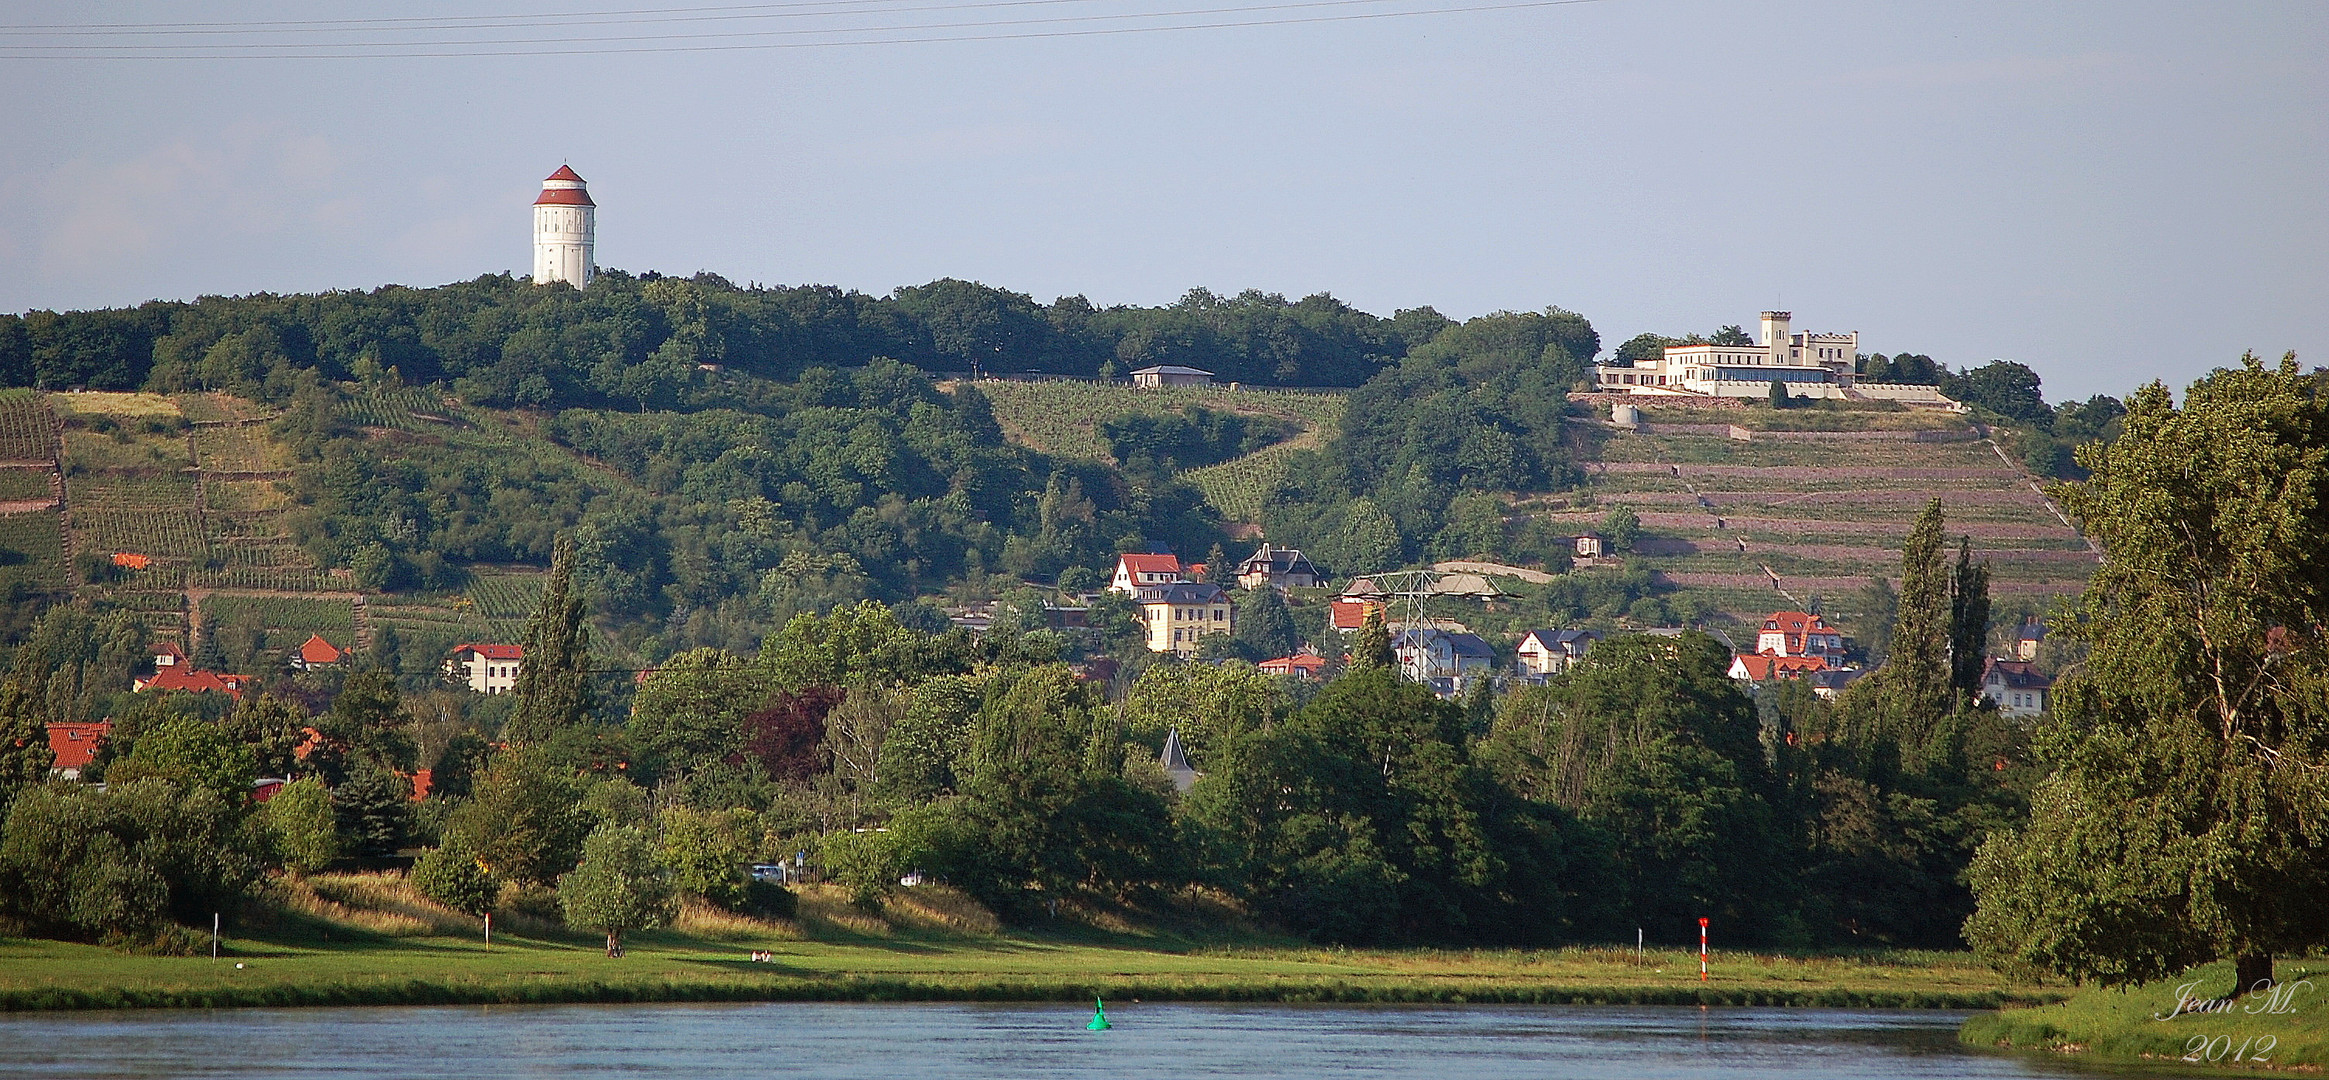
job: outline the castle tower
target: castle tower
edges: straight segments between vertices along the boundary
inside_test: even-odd
[[[539,285],[563,280],[578,289],[586,287],[594,274],[595,205],[588,194],[584,180],[569,167],[563,165],[543,182],[543,190],[534,205],[534,258],[533,281]]]

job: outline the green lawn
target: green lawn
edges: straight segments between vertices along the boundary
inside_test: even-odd
[[[2275,974],[2285,988],[2280,1002],[2253,994],[2220,1007],[2211,1001],[2230,990],[2234,975],[2228,961],[2148,984],[2122,989],[2086,989],[2062,1003],[1975,1016],[1961,1029],[1961,1038],[1969,1044],[2035,1050],[2100,1062],[2163,1062],[2234,1069],[2301,1068],[2317,1071],[2329,1062],[2329,964],[2318,961],[2280,961]],[[2184,999],[2210,1003],[2197,1012],[2177,1004]]]
[[[1348,950],[1287,946],[1228,946],[1139,933],[973,933],[846,928],[826,923],[811,937],[786,924],[744,924],[695,933],[636,934],[622,959],[608,959],[599,941],[578,936],[496,936],[494,944],[445,936],[384,937],[343,928],[288,939],[229,938],[224,959],[131,955],[96,946],[16,939],[0,939],[0,1009],[321,1004],[688,1000],[1078,1000],[1096,995],[1157,1000],[1622,1003],[1973,1007],[2060,999],[2060,991],[2012,984],[1964,954],[1895,952],[1790,957],[1717,952],[1710,981],[1700,982],[1694,953],[1652,950],[1638,966],[1629,948],[1522,951]],[[754,949],[774,954],[766,963],[749,959]]]

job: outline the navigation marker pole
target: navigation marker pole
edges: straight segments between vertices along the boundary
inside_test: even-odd
[[[1701,968],[1702,982],[1708,980],[1707,946],[1709,918],[1702,917],[1698,920],[1701,931]]]
[[[220,917],[219,913],[214,912],[213,938],[210,958],[214,961],[218,958],[220,950]]]
[[[1105,1015],[1104,1006],[1100,998],[1095,997],[1095,1013],[1086,1026],[1087,1030],[1097,1031],[1110,1029],[1111,1025]]]

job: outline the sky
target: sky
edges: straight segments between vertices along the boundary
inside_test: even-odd
[[[1588,316],[1609,346],[1640,332],[1704,332],[1788,308],[1803,331],[1859,331],[1864,352],[1920,352],[1960,368],[2006,357],[2034,367],[2053,401],[2189,381],[2250,351],[2329,364],[2329,2],[1991,3],[1399,0],[841,0],[750,5],[714,0],[480,0],[463,3],[94,3],[0,4],[0,312],[95,307],[209,295],[436,284],[530,267],[530,204],[543,176],[569,162],[597,200],[599,265],[774,284],[825,283],[877,293],[946,276],[1098,303],[1166,304],[1192,287],[1335,296],[1380,315],[1427,304],[1452,317],[1559,306]],[[153,35],[151,23],[634,12],[508,30],[259,34],[245,25]],[[247,55],[286,41],[472,41],[516,44],[373,48],[402,55],[269,59]],[[179,57],[197,44],[228,45],[216,59],[86,59],[125,41]],[[685,33],[728,36],[554,46],[541,39]],[[1274,23],[1134,33],[1087,32],[1209,22]],[[569,55],[418,56],[412,52],[543,51]]]

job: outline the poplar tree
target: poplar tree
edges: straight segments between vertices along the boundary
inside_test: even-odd
[[[1885,733],[1908,747],[1918,746],[1935,719],[1950,711],[1952,612],[1951,579],[1943,554],[1943,512],[1937,497],[1924,508],[1904,543],[1898,606],[1885,665],[1871,677]]]
[[[1986,664],[1986,650],[1990,612],[1989,582],[1990,568],[1986,562],[1976,564],[1972,561],[1969,536],[1961,537],[1959,553],[1952,575],[1952,607],[1950,641],[1951,682],[1955,689],[1970,698],[1978,692]]]
[[[0,808],[4,806],[16,789],[36,785],[45,781],[54,763],[54,753],[48,740],[39,705],[21,680],[11,677],[0,685]]]
[[[546,581],[541,603],[529,623],[523,639],[524,654],[515,686],[518,702],[505,727],[505,734],[515,744],[539,744],[587,720],[596,704],[588,676],[588,634],[582,599],[573,582],[578,553],[571,536],[561,536],[556,543],[551,571]]]
[[[2084,661],[2064,673],[2035,746],[2042,771],[2026,827],[1994,835],[1970,872],[1979,904],[1965,935],[1985,958],[2112,985],[2144,982],[2227,956],[2234,959],[2239,993],[2272,975],[2272,955],[2329,943],[2329,565],[2329,387],[2299,371],[2292,355],[2270,370],[2251,356],[2190,386],[2181,410],[2158,382],[2134,395],[2119,439],[2080,447],[2076,459],[2092,478],[2051,490],[2107,557],[2057,633],[2088,649]]]
[[[1354,668],[1393,668],[1397,666],[1397,658],[1381,609],[1370,609],[1367,614],[1351,651],[1351,663]]]

